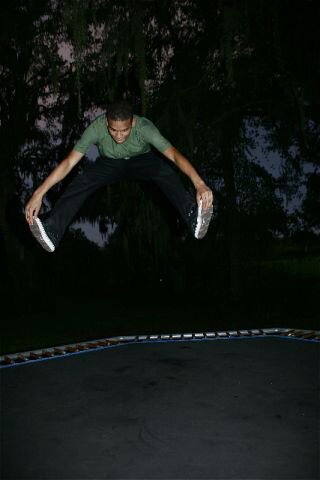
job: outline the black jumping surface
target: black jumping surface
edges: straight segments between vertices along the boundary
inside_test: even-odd
[[[2,479],[192,479],[242,479],[269,480],[291,479],[316,480],[319,476],[319,343],[277,338],[245,338],[245,339],[133,344],[2,369],[2,450]]]

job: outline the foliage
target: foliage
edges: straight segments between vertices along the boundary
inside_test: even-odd
[[[95,0],[45,1],[16,0],[4,4],[0,21],[1,59],[0,83],[2,160],[0,168],[1,222],[10,288],[17,292],[24,285],[33,290],[51,288],[42,284],[43,269],[50,272],[53,265],[43,259],[27,239],[27,229],[21,226],[23,205],[34,189],[71,148],[85,126],[112,98],[123,97],[132,101],[138,114],[148,115],[180,150],[187,155],[214,191],[219,208],[219,219],[200,248],[185,235],[168,203],[147,185],[122,184],[96,193],[80,210],[76,220],[99,223],[104,233],[108,224],[118,225],[104,250],[88,253],[96,258],[105,258],[112,273],[106,281],[110,288],[113,284],[128,285],[138,276],[156,284],[160,277],[170,278],[169,285],[176,292],[196,283],[214,291],[220,281],[235,299],[241,295],[241,265],[254,256],[265,256],[269,245],[280,236],[290,236],[297,228],[317,234],[319,226],[319,113],[316,11],[320,8],[316,2],[241,1],[153,0]],[[266,162],[259,163],[248,152],[258,147],[261,131],[265,134],[267,151],[277,152],[277,174],[271,173]],[[86,166],[87,159],[63,182],[48,193],[46,208],[50,208],[68,182]],[[301,211],[289,212],[288,204],[301,188],[307,188]],[[74,239],[69,235],[66,240],[84,248],[85,240]],[[217,277],[213,273],[221,263],[224,273]],[[74,254],[67,248],[61,256]],[[96,285],[105,275],[101,273],[97,276]],[[81,283],[77,275],[72,281]],[[305,177],[306,166],[310,173]]]

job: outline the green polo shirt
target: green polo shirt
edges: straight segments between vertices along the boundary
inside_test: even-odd
[[[152,122],[146,118],[134,115],[136,122],[134,127],[132,127],[130,134],[124,143],[118,144],[114,141],[107,128],[106,121],[106,113],[96,118],[86,129],[77,143],[75,144],[74,149],[78,152],[85,154],[92,145],[96,145],[101,156],[106,156],[113,159],[122,158],[129,159],[130,157],[149,152],[152,146],[162,153],[168,148],[172,146],[170,142],[164,138]]]

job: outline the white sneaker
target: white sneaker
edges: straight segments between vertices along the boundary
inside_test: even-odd
[[[202,204],[202,200],[201,200],[198,207],[198,213],[197,218],[194,235],[196,239],[202,239],[206,234],[212,218],[213,210],[213,205],[211,204],[207,210],[203,211]]]
[[[55,246],[49,237],[47,232],[45,228],[45,224],[41,222],[41,221],[38,217],[34,217],[33,220],[33,224],[28,226],[30,227],[31,232],[36,239],[45,250],[51,253],[55,251]]]

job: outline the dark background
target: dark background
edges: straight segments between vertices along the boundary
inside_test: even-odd
[[[0,186],[2,333],[1,353],[119,334],[203,331],[236,328],[276,327],[319,328],[320,247],[320,132],[319,1],[253,0],[230,1],[162,0],[108,1],[14,0],[2,4],[0,22],[1,157]],[[98,191],[84,205],[55,254],[47,254],[31,237],[23,213],[24,205],[34,190],[71,149],[85,127],[115,98],[126,98],[134,104],[135,113],[149,117],[170,141],[188,157],[214,191],[219,214],[204,240],[198,241],[188,235],[172,208],[154,187],[147,184],[125,183]],[[91,152],[70,175],[47,194],[43,212],[48,211],[72,177],[81,171],[97,152]],[[87,239],[93,225],[101,233]],[[192,191],[187,177],[182,179]]]

